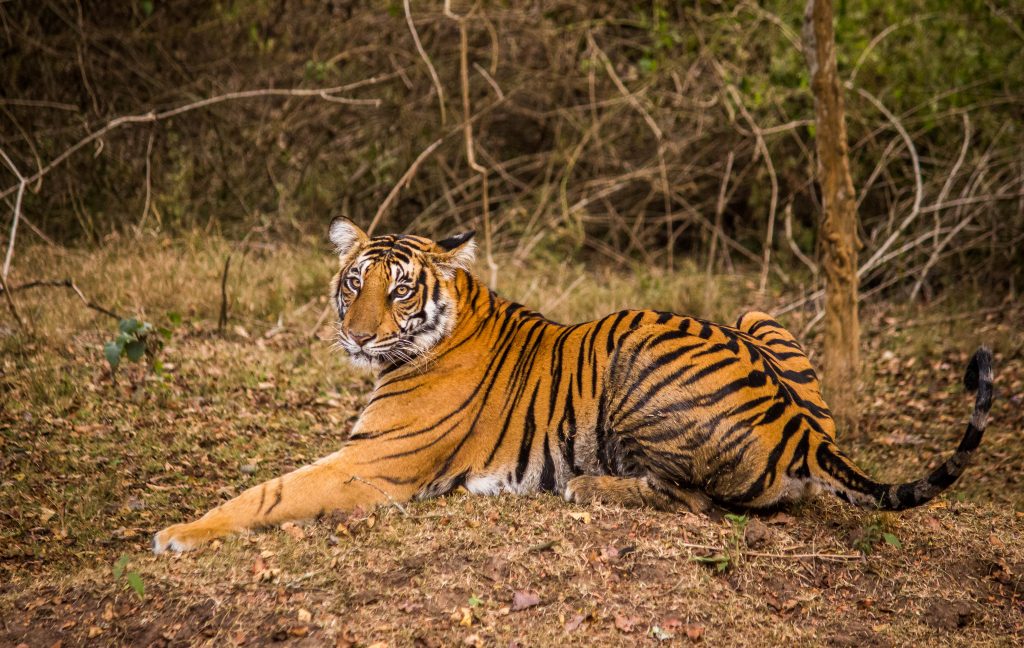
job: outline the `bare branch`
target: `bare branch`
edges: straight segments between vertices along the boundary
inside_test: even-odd
[[[312,89],[276,89],[272,88],[233,92],[207,98],[163,111],[151,111],[141,114],[123,116],[112,119],[103,126],[67,149],[25,181],[30,184],[40,179],[85,146],[101,138],[108,133],[128,124],[151,123],[171,118],[191,111],[234,100],[262,97],[315,97],[337,103],[352,105],[380,107],[383,102],[379,99],[350,99],[334,96],[339,93],[378,83],[394,77],[397,73],[391,73],[342,86]],[[0,198],[4,198],[19,189],[17,184],[0,191]]]
[[[862,277],[869,271],[878,264],[881,258],[895,242],[903,231],[920,215],[923,196],[923,185],[919,159],[912,140],[902,123],[885,105],[870,93],[860,88],[854,88],[848,82],[847,87],[853,89],[866,99],[886,116],[903,139],[906,145],[911,157],[915,181],[915,196],[910,212],[886,240],[858,270],[857,277]]]
[[[16,236],[19,223],[21,216],[21,210],[22,200],[28,181],[20,172],[15,165],[3,150],[0,150],[0,155],[7,164],[18,179],[17,192],[13,209],[7,250],[0,275],[5,281],[8,276],[11,262],[14,253]]]
[[[90,300],[84,295],[73,279],[69,278],[58,280],[37,280],[9,288],[11,293],[31,289],[43,287],[52,287],[67,288],[73,291],[86,307],[101,313],[119,321],[123,319],[121,315]]]
[[[442,126],[446,124],[446,115],[444,91],[438,75],[432,63],[430,58],[422,45],[411,14],[411,9],[409,0],[403,0],[403,4],[406,21],[408,26],[418,53],[426,65],[438,95],[441,122]]]
[[[14,301],[11,295],[11,291],[7,289],[6,283],[2,277],[0,277],[0,291],[4,293],[5,300],[11,313],[19,327],[24,331],[28,332],[28,328],[22,319],[18,311]]]

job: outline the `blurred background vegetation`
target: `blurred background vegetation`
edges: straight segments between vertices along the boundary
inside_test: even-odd
[[[377,230],[437,234],[479,225],[487,205],[494,253],[503,259],[572,258],[717,272],[762,265],[767,244],[772,281],[809,292],[817,286],[815,225],[820,206],[815,180],[813,105],[801,42],[802,2],[558,1],[454,3],[447,15],[440,2],[233,0],[214,2],[43,0],[0,3],[0,37],[3,48],[0,148],[23,177],[46,173],[25,186],[21,242],[45,237],[62,245],[103,245],[111,239],[183,232],[283,241],[321,237],[329,218],[342,213],[367,226],[396,186],[402,185],[380,215]],[[933,298],[949,286],[970,282],[998,300],[1014,296],[1024,271],[1024,7],[1014,0],[839,0],[835,7],[838,68],[846,83],[847,116],[863,246],[862,288],[866,293]],[[268,88],[330,91],[231,99],[163,118],[122,123],[60,161],[63,151],[120,117],[164,111],[227,93]],[[465,28],[474,169],[467,157],[460,62],[460,20]],[[0,171],[8,224],[19,183],[9,164]]]

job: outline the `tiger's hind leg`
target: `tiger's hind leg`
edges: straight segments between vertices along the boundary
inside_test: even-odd
[[[568,482],[564,496],[567,501],[585,504],[599,502],[631,507],[647,506],[668,511],[706,512],[711,506],[711,500],[707,495],[698,491],[684,488],[649,477],[625,477],[584,475],[575,477]]]

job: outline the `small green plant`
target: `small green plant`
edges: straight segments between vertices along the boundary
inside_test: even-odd
[[[857,550],[866,555],[870,555],[874,550],[876,546],[883,542],[897,549],[902,549],[902,543],[896,535],[886,530],[886,521],[880,516],[876,515],[866,522],[855,536],[852,544]]]
[[[717,553],[710,556],[696,556],[692,557],[693,561],[706,565],[712,568],[718,573],[723,573],[729,569],[733,562],[732,558],[726,553]]]
[[[730,534],[725,550],[708,556],[696,556],[691,559],[713,568],[718,573],[723,573],[732,567],[742,563],[742,544],[744,540],[746,527],[750,518],[746,515],[729,514],[723,516],[730,524]]]
[[[168,327],[156,327],[152,324],[136,318],[126,318],[119,321],[117,336],[104,344],[103,351],[106,359],[110,365],[112,374],[116,372],[123,357],[133,362],[138,362],[147,356],[151,368],[158,373],[162,372],[158,355],[164,344],[172,335],[172,329]],[[168,318],[172,326],[180,325],[181,317],[178,313],[168,313]]]
[[[145,586],[139,573],[135,571],[124,571],[131,559],[126,555],[122,555],[113,566],[112,571],[115,581],[119,581],[123,577],[128,586],[133,590],[140,599],[144,599],[145,593]]]

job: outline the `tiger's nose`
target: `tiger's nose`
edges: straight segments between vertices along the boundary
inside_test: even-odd
[[[350,332],[349,335],[352,340],[359,346],[363,346],[375,337],[375,334],[371,333],[360,333]]]

